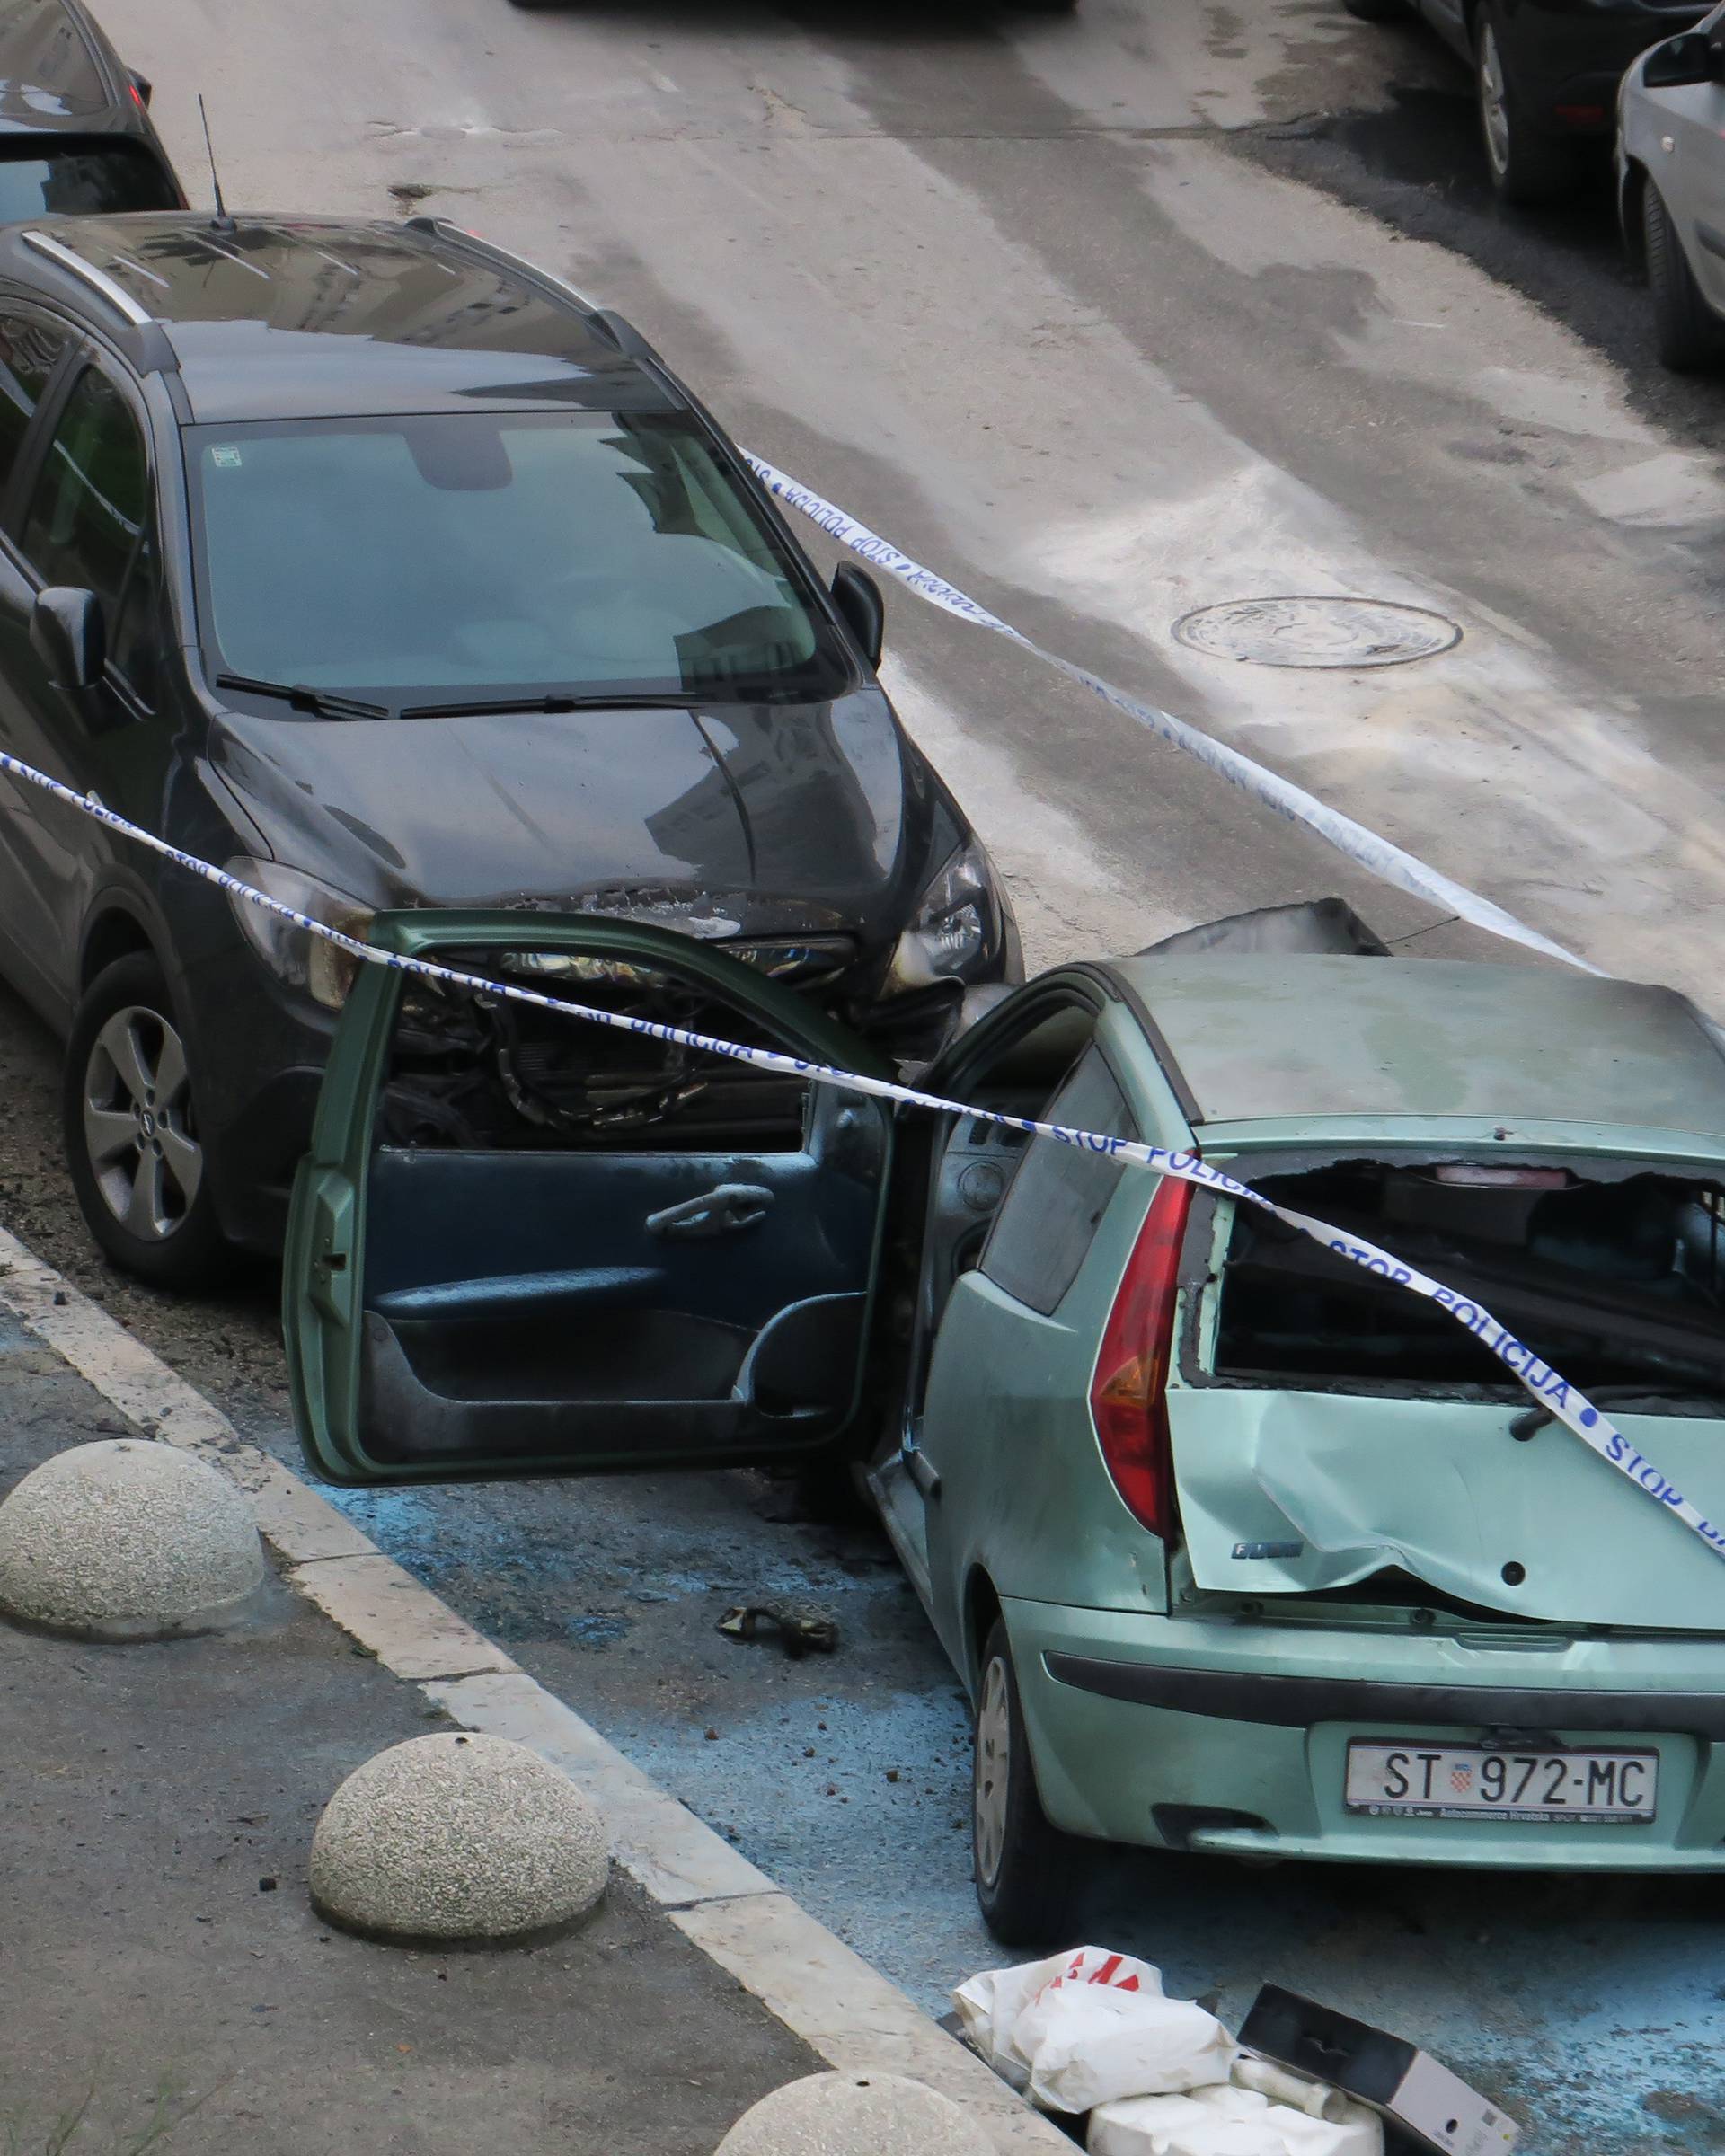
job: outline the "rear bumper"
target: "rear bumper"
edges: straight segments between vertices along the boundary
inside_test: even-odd
[[[1650,45],[1693,27],[1705,14],[1705,7],[1540,5],[1535,2],[1517,8],[1506,46],[1506,62],[1536,125],[1555,134],[1607,137],[1614,129],[1619,86],[1628,67]]]
[[[1395,1682],[1248,1671],[1160,1667],[1051,1652],[1044,1657],[1047,1674],[1059,1683],[1102,1698],[1265,1727],[1305,1727],[1319,1722],[1351,1719],[1389,1728],[1402,1724],[1546,1732],[1561,1722],[1570,1728],[1621,1733],[1679,1732],[1706,1742],[1725,1743],[1725,1692],[1578,1691],[1416,1681]]]
[[[1241,1854],[1520,1869],[1725,1871],[1725,1639],[1580,1640],[1552,1648],[1482,1648],[1450,1637],[1201,1621],[1008,1602],[1004,1606],[1043,1804],[1058,1826],[1088,1838]],[[1342,1796],[1348,1742],[1354,1736],[1468,1744],[1501,1731],[1607,1749],[1621,1744],[1659,1754],[1658,1816],[1647,1824],[1382,1818],[1346,1809]]]

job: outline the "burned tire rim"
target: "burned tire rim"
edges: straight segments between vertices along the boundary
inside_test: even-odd
[[[136,1003],[117,1011],[102,1025],[86,1060],[81,1095],[84,1144],[93,1180],[108,1209],[128,1233],[146,1242],[163,1243],[181,1229],[199,1197],[205,1162],[193,1122],[185,1047],[174,1027],[155,1010]]]
[[[974,1772],[975,1860],[979,1880],[991,1888],[1000,1876],[1006,1842],[1013,1729],[1009,1674],[1002,1658],[992,1657],[985,1672],[976,1727]]]

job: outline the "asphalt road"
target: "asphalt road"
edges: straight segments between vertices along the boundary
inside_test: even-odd
[[[233,205],[377,214],[432,209],[531,253],[634,317],[744,439],[1054,647],[1197,720],[1606,966],[1682,984],[1713,1003],[1724,881],[1716,710],[1722,386],[1659,379],[1600,197],[1535,221],[1498,214],[1485,199],[1457,71],[1417,31],[1359,26],[1332,0],[1179,6],[1092,0],[1070,22],[994,9],[619,0],[523,13],[499,1],[103,0],[126,57],[152,75],[169,143],[195,182],[202,88]],[[964,1833],[966,1751],[958,1693],[878,1540],[797,1515],[783,1489],[739,1475],[353,1499],[362,1523],[891,1974],[929,2001],[992,1956],[970,1905]],[[1115,1869],[1089,1922],[1235,2014],[1269,1977],[1403,2028],[1514,2103],[1538,2156],[1611,2156],[1725,2144],[1716,1942],[1725,1893],[1594,1883],[1144,1861]],[[1238,906],[1335,890],[1417,949],[1482,954],[1486,942],[1373,880],[1012,649],[898,596],[889,608],[894,694],[1012,875],[1033,957],[1123,946]],[[288,1446],[270,1281],[261,1272],[208,1302],[172,1304],[102,1274],[75,1224],[53,1129],[54,1047],[12,1004],[0,1005],[0,1213],[264,1441]],[[1297,675],[1202,657],[1173,639],[1174,621],[1219,599],[1316,591],[1411,600],[1463,626],[1454,651],[1402,669]],[[835,1658],[793,1665],[713,1632],[728,1602],[770,1592],[830,1605],[844,1627]]]

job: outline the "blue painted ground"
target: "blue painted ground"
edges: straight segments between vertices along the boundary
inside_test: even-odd
[[[782,1493],[749,1476],[731,1475],[341,1498],[368,1533],[479,1623],[851,1943],[937,2013],[960,1978],[1001,1958],[977,1921],[969,1878],[966,1727],[959,1690],[881,1542],[794,1517]],[[1619,2156],[1725,2150],[1725,1880],[1714,1885],[1298,1866],[1253,1869],[1215,1860],[1140,1856],[1110,1865],[1084,1923],[1087,1935],[1161,1964],[1172,1991],[1212,2000],[1236,2020],[1264,1980],[1305,1991],[1417,2039],[1526,2119],[1530,2156]],[[781,1595],[826,1605],[844,1627],[839,1654],[792,1664],[770,1645],[734,1646],[712,1630],[728,1603]]]

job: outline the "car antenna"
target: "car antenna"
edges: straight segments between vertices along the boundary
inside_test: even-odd
[[[198,93],[199,113],[206,141],[207,155],[210,169],[217,213],[212,220],[212,229],[229,233],[235,229],[234,221],[226,209],[213,147],[204,96],[201,92]]]

